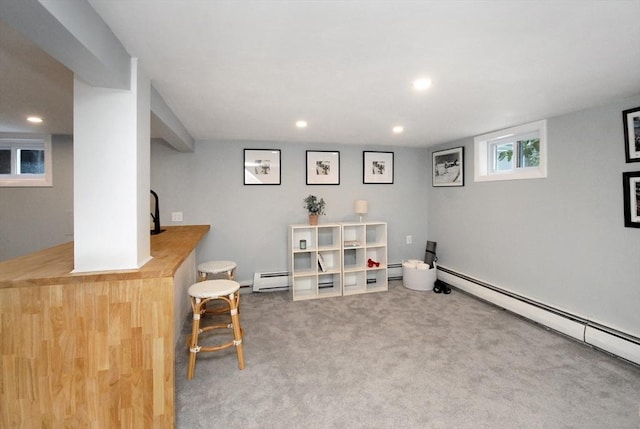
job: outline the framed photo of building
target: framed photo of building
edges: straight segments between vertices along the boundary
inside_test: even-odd
[[[306,153],[306,185],[340,185],[340,151],[308,151]]]
[[[432,187],[447,187],[464,186],[464,146],[455,148],[433,152],[432,157]]]
[[[363,184],[394,184],[394,152],[367,151],[363,151]]]
[[[277,149],[244,149],[244,185],[281,185],[281,170],[280,166],[281,160],[281,151]]]
[[[624,207],[625,227],[631,227],[640,228],[640,171],[635,172],[623,172],[623,191]]]
[[[624,134],[625,140],[625,155],[627,163],[634,162],[640,162],[640,107],[623,111]]]

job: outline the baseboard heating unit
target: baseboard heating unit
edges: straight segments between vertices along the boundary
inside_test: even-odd
[[[444,267],[438,266],[438,278],[443,281],[459,289],[486,301],[585,343],[640,365],[640,338],[627,334],[544,304],[518,295]]]
[[[392,263],[387,265],[388,273],[387,271],[387,276],[389,281],[396,280],[402,280],[402,264],[400,263]]]
[[[290,273],[287,271],[272,271],[270,272],[255,272],[254,275],[252,289],[253,292],[260,292],[281,291],[289,288],[289,279]],[[398,280],[402,279],[402,263],[393,263],[387,265],[388,271],[388,280]]]
[[[275,272],[255,272],[253,282],[253,292],[258,292],[281,291],[289,288],[289,271],[277,271]]]

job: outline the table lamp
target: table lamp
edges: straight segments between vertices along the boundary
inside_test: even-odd
[[[368,201],[366,200],[356,200],[354,204],[354,212],[360,216],[360,222],[362,222],[364,213],[365,214],[367,214],[368,210]]]

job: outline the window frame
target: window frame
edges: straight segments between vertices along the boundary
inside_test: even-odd
[[[501,130],[474,137],[474,182],[547,178],[547,129],[546,119]],[[539,165],[534,167],[517,167],[516,160],[518,156],[516,150],[518,140],[523,140],[536,132],[540,140],[539,147]],[[495,160],[493,148],[500,144],[507,144],[513,141],[514,153],[511,163],[513,168],[509,170],[497,170],[493,167]],[[501,138],[504,142],[498,142]]]
[[[24,134],[0,133],[0,148],[11,149],[11,174],[0,174],[0,187],[49,187],[53,186],[52,175],[52,155],[51,136],[46,134]],[[16,155],[17,151],[25,149],[40,149],[44,150],[44,174],[17,174]]]

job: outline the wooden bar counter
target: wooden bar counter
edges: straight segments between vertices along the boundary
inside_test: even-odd
[[[2,380],[0,384],[0,427],[147,428],[175,428],[174,389],[175,340],[188,309],[185,289],[196,280],[195,247],[211,228],[207,225],[167,227],[165,232],[151,237],[151,260],[138,270],[91,273],[73,273],[73,243],[68,243],[0,263],[0,340]]]

